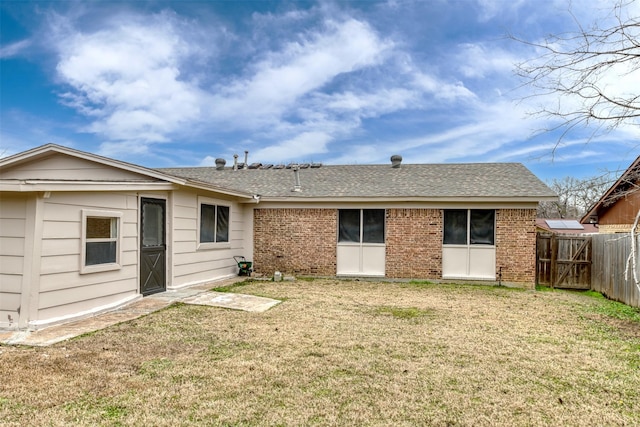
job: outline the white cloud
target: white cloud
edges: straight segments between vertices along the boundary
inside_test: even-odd
[[[491,75],[500,74],[509,74],[513,72],[515,64],[522,59],[512,54],[494,46],[489,47],[484,43],[467,43],[459,46],[456,54],[455,59],[459,65],[458,68],[463,75],[468,78],[481,79]]]
[[[385,52],[392,47],[392,43],[381,40],[366,23],[352,19],[342,22],[327,21],[322,32],[318,31],[306,35],[302,40],[290,43],[281,51],[267,53],[265,58],[252,67],[253,71],[247,78],[239,79],[223,87],[217,88],[219,93],[215,98],[212,114],[215,120],[239,120],[239,125],[246,126],[252,124],[263,125],[269,121],[277,120],[291,108],[303,97],[317,91],[341,74],[380,64],[383,60]]]
[[[59,58],[57,69],[59,80],[72,89],[61,94],[61,101],[67,105],[90,117],[92,121],[85,131],[98,134],[111,141],[136,141],[142,144],[167,141],[172,133],[199,120],[203,101],[206,97],[194,83],[182,79],[181,67],[194,52],[181,35],[179,25],[174,16],[167,14],[158,14],[142,22],[134,17],[128,18],[92,33],[84,33],[66,29],[69,23],[59,27],[59,35],[56,41]]]
[[[13,57],[19,55],[27,49],[32,45],[32,40],[26,39],[0,46],[0,59],[4,59]]]
[[[316,154],[327,153],[327,144],[333,139],[332,136],[322,132],[303,132],[293,138],[271,146],[257,150],[252,156],[259,159],[264,162],[269,161],[276,162],[309,158]]]

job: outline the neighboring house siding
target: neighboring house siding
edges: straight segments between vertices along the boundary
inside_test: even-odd
[[[603,210],[598,219],[599,229],[599,233],[614,233],[629,232],[640,207],[640,190],[627,195],[617,200],[615,203]]]
[[[292,274],[327,275],[336,275],[337,234],[337,209],[326,209],[283,208],[279,209],[254,209],[254,260],[257,272],[271,276],[276,271]]]
[[[388,209],[386,227],[386,276],[397,278],[421,278],[440,279],[442,275],[442,209]]]
[[[173,229],[173,277],[169,287],[179,287],[229,276],[237,273],[237,266],[233,258],[234,255],[242,255],[244,244],[243,209],[238,203],[204,196],[193,192],[173,192],[173,214],[174,220]],[[226,206],[230,207],[229,239],[228,243],[217,244],[205,249],[198,244],[199,238],[198,218],[199,210],[199,200],[209,204]]]
[[[502,281],[522,284],[529,287],[533,287],[535,283],[536,241],[536,227],[535,223],[536,209],[497,209],[496,214],[496,276],[498,276],[500,267],[502,267]]]
[[[45,322],[50,319],[68,316],[118,303],[134,296],[138,293],[138,196],[134,193],[111,192],[107,193],[52,193],[49,198],[44,199],[42,233],[42,244],[40,266],[40,291],[38,303],[37,322]],[[82,243],[82,213],[83,209],[118,213],[122,215],[119,233],[121,237],[120,269],[80,274]]]
[[[25,231],[27,198],[23,196],[14,196],[3,194],[0,200],[0,327],[12,328],[17,326],[19,318],[19,311],[21,304],[21,296],[22,292],[25,244]]]

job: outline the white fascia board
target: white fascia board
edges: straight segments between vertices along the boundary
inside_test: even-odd
[[[340,201],[309,203],[278,202],[262,201],[252,206],[254,209],[267,208],[315,208],[338,209],[358,209],[362,208],[373,209],[537,209],[538,202],[471,202],[467,201],[447,202],[418,202],[386,201],[366,202],[358,201],[354,202]]]
[[[314,203],[334,204],[337,203],[447,203],[466,204],[470,203],[501,204],[526,203],[538,203],[542,201],[554,201],[558,198],[553,196],[525,197],[392,197],[320,197],[316,198],[312,197],[275,197],[261,196],[261,202],[265,203],[269,202],[276,203],[303,204]]]
[[[13,192],[56,191],[135,191],[174,190],[185,187],[208,191],[226,195],[243,199],[253,200],[252,195],[248,193],[242,193],[208,185],[190,182],[183,185],[169,182],[146,182],[142,181],[138,182],[128,181],[63,181],[41,180],[0,180],[0,191]]]
[[[173,190],[179,188],[176,184],[164,182],[111,182],[79,181],[67,182],[69,181],[55,181],[21,180],[17,181],[13,180],[11,182],[5,181],[0,181],[0,191],[15,192],[54,191],[63,191],[67,192],[80,191],[125,191],[132,190],[139,191],[162,190]]]

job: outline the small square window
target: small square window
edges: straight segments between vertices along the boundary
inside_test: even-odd
[[[81,267],[81,273],[86,273],[116,269],[122,268],[119,263],[121,250],[120,245],[120,223],[122,214],[117,212],[93,211],[83,210],[82,215],[82,240]]]

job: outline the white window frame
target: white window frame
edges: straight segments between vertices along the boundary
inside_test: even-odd
[[[122,251],[122,212],[112,211],[82,209],[81,238],[81,245],[80,274],[87,274],[115,270],[121,269]],[[91,265],[86,265],[86,244],[93,242],[116,242],[116,262]],[[103,218],[108,218],[115,221],[116,225],[116,236],[108,238],[93,238],[89,239],[86,237],[87,231],[87,218],[94,218],[92,217]]]
[[[384,277],[385,273],[386,256],[387,223],[386,216],[387,210],[383,208],[343,208],[346,210],[359,210],[360,229],[358,242],[344,241],[340,241],[340,215],[341,207],[338,211],[337,233],[336,274],[339,276],[361,276]],[[384,212],[382,224],[384,228],[383,235],[383,242],[379,243],[367,242],[363,242],[364,228],[364,210],[379,210]]]
[[[232,213],[231,205],[218,200],[202,197],[198,197],[197,214],[197,228],[196,232],[197,236],[197,250],[226,249],[231,247],[231,235]],[[214,229],[214,242],[201,242],[202,212],[202,205],[215,206],[215,211],[214,224],[217,224],[218,207],[225,207],[229,210],[228,225],[228,241],[224,242],[219,242],[215,241],[217,238],[217,230]]]
[[[491,247],[495,248],[497,225],[497,218],[496,209],[486,209],[480,208],[466,209],[443,209],[443,246],[452,247],[468,247],[468,248],[481,246],[486,247]],[[475,243],[471,243],[471,212],[474,211],[479,211],[477,210],[494,211],[493,224],[493,244]],[[448,210],[453,210],[466,211],[466,242],[463,244],[444,244],[444,237],[445,231],[444,212]]]
[[[447,209],[443,210],[443,217],[442,230],[443,234],[442,249],[443,253],[442,266],[443,270],[442,274],[444,279],[483,280],[495,280],[496,269],[495,260],[496,255],[497,223],[497,209],[481,208],[461,209],[453,209],[466,211],[466,244],[444,244],[445,225],[444,216]],[[471,243],[471,212],[475,210],[490,210],[494,211],[493,233],[493,245]],[[447,259],[453,259],[458,263],[463,260],[464,273],[459,273],[460,269],[456,269],[458,273],[447,273],[445,264],[449,265]],[[491,260],[491,264],[485,264],[489,267],[479,273],[475,266],[480,265],[486,265],[482,262],[476,263],[477,259],[482,260]],[[457,255],[454,251],[458,251]]]

